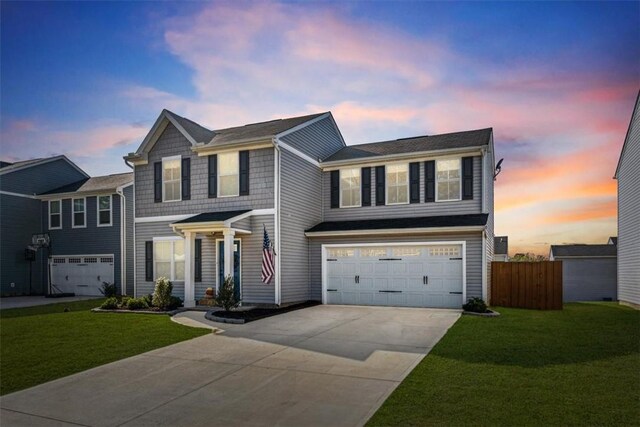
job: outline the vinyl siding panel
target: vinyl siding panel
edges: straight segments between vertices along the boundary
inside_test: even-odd
[[[114,254],[114,280],[120,293],[122,291],[120,241],[121,219],[120,213],[121,199],[115,192],[112,196],[112,226],[102,227],[97,227],[97,201],[96,196],[86,197],[86,228],[72,228],[72,199],[62,199],[62,229],[54,230],[48,230],[48,202],[42,201],[42,228],[51,235],[51,248],[50,255],[77,255],[100,254]]]
[[[631,121],[628,138],[618,173],[618,297],[622,301],[640,305],[640,159],[640,105],[635,107],[634,116]]]
[[[493,175],[494,171],[493,156],[494,150],[493,137],[492,135],[489,148],[483,159],[483,170],[482,177],[486,193],[485,212],[489,214],[487,222],[485,246],[486,256],[486,301],[490,303],[491,287],[492,262],[494,258],[494,247],[495,243],[494,239],[495,233],[494,220],[494,180]]]
[[[65,160],[60,159],[43,164],[5,174],[0,176],[0,190],[30,195],[43,193],[86,178],[87,177],[73,167]]]
[[[482,297],[482,235],[479,233],[450,234],[436,235],[431,234],[419,235],[392,236],[334,237],[316,238],[310,239],[309,248],[309,255],[311,262],[311,299],[320,301],[322,297],[322,254],[321,248],[322,244],[345,244],[378,243],[382,244],[397,242],[413,242],[466,241],[466,254],[467,298]]]
[[[274,235],[274,227],[273,215],[251,216],[250,223],[251,234],[237,234],[235,238],[241,240],[241,275],[242,297],[244,303],[255,303],[274,304],[274,282],[268,285],[261,283],[261,275],[263,224],[265,225],[270,236]],[[152,293],[156,283],[145,281],[145,241],[152,241],[154,237],[175,237],[169,222],[136,223],[136,296]],[[222,233],[217,233],[213,235],[199,235],[195,237],[202,240],[202,282],[195,282],[195,296],[196,300],[203,298],[207,287],[217,288],[218,257],[216,251],[216,240],[224,239]],[[184,281],[173,281],[174,289],[173,294],[184,299]]]
[[[42,294],[46,291],[46,278],[43,267],[46,263],[46,248],[38,251],[36,260],[31,266],[32,271],[31,288],[29,281],[29,273],[30,263],[24,259],[24,251],[31,242],[32,234],[41,232],[42,228],[41,219],[41,202],[37,200],[3,194],[0,194],[0,283],[2,296],[13,295]]]
[[[135,166],[136,217],[142,217],[184,214],[195,214],[205,212],[244,209],[261,209],[274,208],[274,148],[267,148],[250,151],[250,194],[247,196],[208,198],[208,156],[199,157],[191,151],[191,145],[173,125],[169,124],[150,152],[148,165]],[[174,202],[154,202],[154,163],[162,160],[162,158],[176,155],[191,158],[191,199]]]
[[[590,301],[601,301],[604,299],[617,300],[616,292],[617,260],[613,258],[566,259],[560,258],[555,258],[562,261],[563,269],[563,302]]]
[[[347,208],[330,208],[330,172],[323,172],[322,194],[324,210],[324,221],[334,221],[368,219],[372,219],[427,216],[482,213],[482,169],[480,156],[475,156],[473,162],[474,168],[473,199],[450,202],[439,202],[425,203],[425,185],[424,162],[420,162],[420,203],[400,205],[390,205]],[[376,200],[376,187],[372,184],[372,201]],[[376,168],[372,168],[371,182],[375,183]]]
[[[309,264],[309,241],[303,232],[321,221],[322,200],[316,195],[320,194],[321,170],[314,165],[285,150],[281,150],[281,176],[282,196],[280,204],[281,214],[281,254],[282,258],[281,265],[282,272],[281,279],[281,302],[285,304],[294,302],[305,301],[311,299],[311,288]]]
[[[323,159],[334,153],[344,146],[336,128],[333,124],[331,118],[327,117],[281,138],[281,141],[297,149],[306,154],[315,160]]]

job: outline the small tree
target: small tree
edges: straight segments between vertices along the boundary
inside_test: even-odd
[[[226,311],[230,311],[231,309],[235,308],[240,304],[240,300],[236,298],[234,290],[234,280],[232,276],[228,276],[224,278],[224,283],[220,286],[216,300],[221,307]]]
[[[529,252],[528,252],[526,253],[518,253],[516,254],[512,257],[510,259],[511,262],[537,262],[544,261],[548,260],[547,256],[534,254]]]
[[[168,308],[171,303],[172,284],[166,277],[161,277],[156,280],[156,283],[152,299],[153,306],[157,307],[164,310]]]

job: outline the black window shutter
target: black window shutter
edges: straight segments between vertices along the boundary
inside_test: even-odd
[[[183,158],[182,161],[181,170],[182,200],[190,200],[191,179],[190,181],[191,176],[190,158]]]
[[[145,281],[154,281],[153,272],[153,241],[145,241]]]
[[[195,239],[195,254],[194,252],[195,269],[194,274],[195,278],[195,282],[202,282],[202,239]]]
[[[385,205],[385,185],[386,181],[385,166],[377,166],[375,171],[376,191],[376,205]]]
[[[213,198],[217,198],[217,156],[216,154],[208,156],[208,197]]]
[[[239,151],[239,195],[242,196],[249,195],[249,151]]]
[[[419,162],[409,163],[410,190],[410,203],[420,203],[420,166]]]
[[[162,162],[155,162],[154,165],[154,202],[162,202]]]
[[[435,161],[425,161],[425,202],[435,202]]]
[[[339,208],[339,203],[340,197],[339,193],[340,189],[340,177],[339,170],[335,170],[330,172],[330,198],[331,208]]]
[[[371,206],[371,167],[365,167],[361,169],[361,206]]]
[[[462,160],[462,200],[469,200],[473,199],[473,157],[463,157]]]

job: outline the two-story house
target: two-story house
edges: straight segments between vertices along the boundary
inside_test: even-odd
[[[330,112],[252,124],[226,129],[210,130],[164,109],[136,152],[124,157],[134,168],[135,216],[135,295],[152,293],[155,279],[164,275],[174,282],[174,293],[185,299],[185,306],[193,306],[208,287],[217,287],[226,276],[234,276],[236,289],[245,304],[285,305],[310,299],[332,304],[360,304],[427,307],[459,307],[468,297],[487,297],[489,269],[493,251],[493,204],[494,156],[492,130],[487,129],[347,146]],[[273,241],[276,256],[274,280],[266,285],[260,280],[264,229]]]

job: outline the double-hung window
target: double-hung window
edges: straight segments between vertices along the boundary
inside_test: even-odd
[[[181,156],[174,156],[170,157],[162,158],[162,188],[163,200],[164,202],[177,201],[181,200]]]
[[[357,207],[361,206],[361,189],[360,168],[354,168],[350,169],[340,169],[340,208],[353,207]]]
[[[222,153],[218,154],[218,197],[224,197],[239,196],[239,152],[230,152],[228,153]]]
[[[185,266],[184,243],[184,239],[171,239],[167,240],[154,240],[154,248],[153,252],[154,258],[154,268],[155,278],[164,277],[173,281],[184,281],[185,275]]]
[[[460,159],[449,159],[445,160],[436,160],[436,201],[456,201],[461,200],[461,163]]]
[[[86,227],[86,198],[73,198],[72,201],[72,228],[82,228]]]
[[[62,229],[62,213],[61,200],[50,200],[49,203],[49,229]]]
[[[388,205],[399,204],[405,204],[409,203],[409,165],[405,163],[403,164],[392,164],[386,166],[386,200]]]
[[[97,196],[97,222],[98,220],[97,226],[99,227],[112,225],[112,195],[106,195],[104,196]]]

